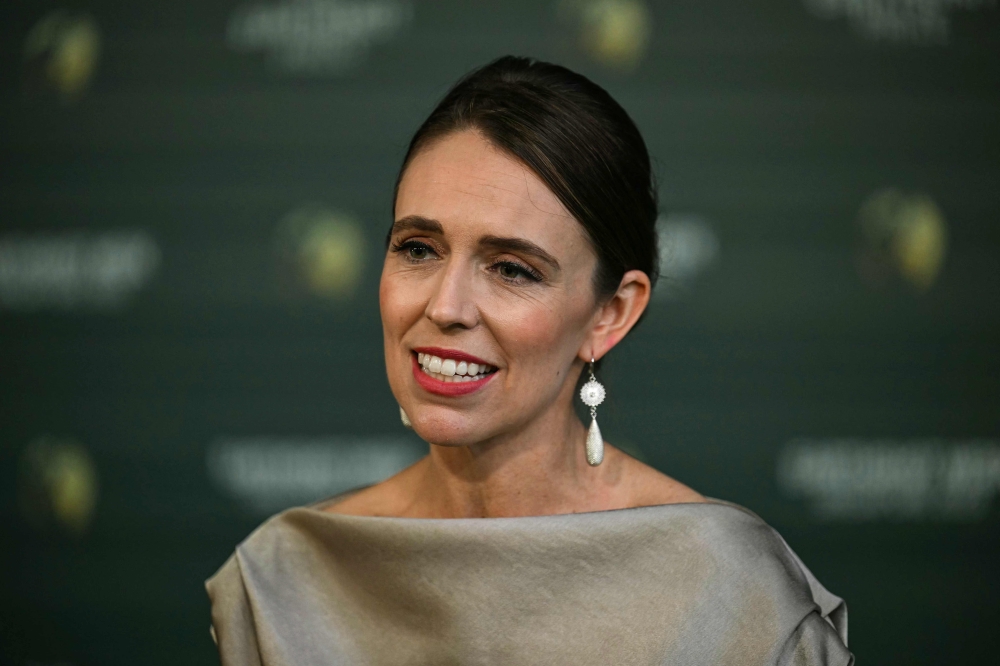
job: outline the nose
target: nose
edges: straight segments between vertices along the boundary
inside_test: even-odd
[[[450,329],[455,328],[470,329],[475,327],[479,320],[479,314],[473,296],[473,276],[470,269],[455,261],[451,261],[444,271],[440,272],[440,280],[426,307],[425,316],[441,329]]]

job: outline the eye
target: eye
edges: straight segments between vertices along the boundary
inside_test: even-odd
[[[516,265],[508,263],[498,265],[498,270],[501,276],[510,279],[515,279],[524,273]]]
[[[410,240],[404,242],[393,244],[392,247],[393,252],[401,254],[407,261],[416,262],[422,262],[434,256],[435,256],[434,250],[426,244],[415,240]]]
[[[511,261],[500,261],[495,263],[492,267],[503,280],[510,282],[521,282],[525,280],[532,282],[539,282],[543,277],[530,267]]]
[[[413,245],[406,249],[409,258],[416,260],[425,259],[429,253],[429,247],[418,245]]]

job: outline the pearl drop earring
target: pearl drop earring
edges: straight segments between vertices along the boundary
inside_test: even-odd
[[[412,424],[408,416],[401,406],[399,408],[400,418],[403,425],[407,428],[412,428]]]
[[[586,457],[589,465],[594,466],[600,465],[604,457],[604,444],[601,432],[596,419],[596,409],[604,400],[606,396],[606,391],[603,385],[597,381],[594,372],[594,365],[595,361],[592,357],[589,370],[590,378],[581,388],[580,397],[583,403],[589,407],[592,419],[586,439]]]

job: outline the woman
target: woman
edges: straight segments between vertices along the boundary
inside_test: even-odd
[[[602,442],[595,417],[589,431],[575,414],[573,402],[581,376],[591,378],[580,393],[594,415],[605,393],[592,376],[593,366],[627,335],[644,313],[657,272],[656,199],[645,143],[628,115],[605,91],[580,75],[550,64],[506,56],[469,75],[455,86],[415,134],[400,172],[380,287],[386,370],[404,422],[430,444],[429,456],[382,483],[312,506],[284,511],[251,535],[209,583],[214,631],[224,664],[849,664],[844,603],[822,587],[773,530],[745,509],[710,499]]]

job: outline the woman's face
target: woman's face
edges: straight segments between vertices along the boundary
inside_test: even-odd
[[[590,353],[590,334],[598,313],[593,284],[597,258],[582,228],[538,176],[470,130],[453,133],[430,144],[411,161],[399,186],[393,228],[380,282],[380,303],[387,370],[392,391],[422,437],[435,444],[466,445],[517,432],[569,399],[581,366],[573,363]]]

